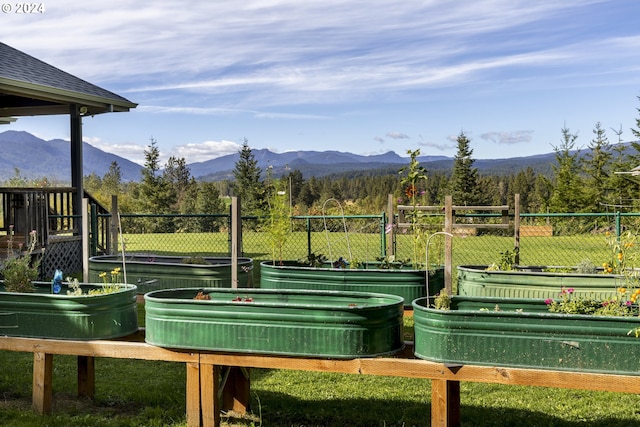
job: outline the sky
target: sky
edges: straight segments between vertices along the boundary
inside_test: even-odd
[[[462,132],[470,139],[473,159],[497,159],[548,153],[560,145],[562,127],[578,135],[575,148],[586,148],[592,140],[595,124],[600,123],[611,143],[634,140],[631,130],[640,116],[640,3],[636,0],[404,0],[320,0],[233,0],[197,1],[157,0],[139,3],[128,0],[90,1],[44,0],[33,13],[18,13],[19,2],[4,1],[0,14],[0,41],[138,104],[131,112],[106,114],[83,119],[83,138],[89,144],[142,164],[151,140],[155,140],[164,162],[170,155],[194,163],[238,152],[245,140],[252,149],[268,149],[278,153],[301,150],[334,150],[370,156],[392,151],[402,156],[418,148],[421,155],[455,156],[457,136]],[[0,130],[24,130],[44,139],[69,138],[69,116],[19,118],[14,124],[0,126]]]

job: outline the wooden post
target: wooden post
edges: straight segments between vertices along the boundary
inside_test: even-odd
[[[89,217],[88,206],[89,206],[87,198],[83,198],[81,206],[82,206],[82,254],[83,276],[83,280],[85,283],[89,283],[89,255],[90,251],[89,242]]]
[[[445,289],[449,295],[453,295],[452,286],[452,239],[448,235],[445,241],[445,258],[444,275]],[[445,232],[453,235],[453,213],[452,196],[445,196]]]
[[[50,414],[52,410],[52,383],[53,361],[53,355],[40,352],[34,352],[33,367],[33,379],[32,402],[34,410],[41,415]]]
[[[81,210],[85,209],[82,201],[84,197],[83,170],[83,145],[82,122],[82,116],[80,110],[81,106],[76,104],[70,104],[70,138],[71,172],[71,186],[75,188],[75,194],[72,200],[72,215],[79,215]],[[72,220],[74,227],[77,225],[75,216]],[[85,223],[81,224],[82,229],[80,235],[84,232]]]
[[[461,426],[460,411],[460,385],[459,381],[455,381],[438,379],[434,379],[431,383],[432,390],[431,403],[431,427],[456,427]]]
[[[519,257],[520,249],[520,195],[515,193],[514,198],[514,245],[515,257],[514,261],[516,265],[520,263],[520,255]]]
[[[77,393],[79,397],[87,397],[91,399],[95,398],[95,358],[90,356],[77,356]]]
[[[241,233],[242,229],[241,218],[241,205],[240,200],[236,197],[232,197],[231,208],[231,262],[232,266],[231,277],[231,287],[235,289],[238,287],[238,259],[239,255],[242,251],[242,238]]]
[[[246,413],[249,407],[250,399],[250,373],[248,368],[236,367],[229,367],[229,372],[222,393],[222,410],[230,410],[240,414]]]
[[[394,199],[393,194],[389,194],[388,197],[387,218],[386,235],[386,257],[389,257],[395,255],[394,250],[394,242],[395,230],[393,226],[394,220],[394,212],[393,201]]]
[[[201,427],[202,423],[201,414],[201,396],[200,373],[200,364],[193,362],[186,362],[186,415],[188,427]]]
[[[109,254],[113,255],[117,254],[119,249],[118,245],[119,239],[119,222],[118,199],[117,195],[112,195],[111,200],[111,208],[110,231],[110,245],[108,249]]]
[[[202,422],[202,427],[220,427],[220,413],[221,409],[218,398],[220,382],[220,367],[215,365],[200,363],[200,402]]]

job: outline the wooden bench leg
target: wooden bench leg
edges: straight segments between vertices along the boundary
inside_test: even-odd
[[[220,367],[207,364],[200,364],[200,398],[201,412],[203,427],[219,427],[221,420],[220,414],[221,410],[218,397],[220,385]]]
[[[53,355],[34,351],[33,373],[32,405],[36,412],[43,415],[52,413],[52,381],[53,359]]]
[[[227,379],[222,392],[222,410],[226,411],[230,410],[240,414],[244,414],[249,410],[250,396],[250,372],[248,368],[236,367],[229,367],[229,371]]]
[[[459,381],[441,380],[432,379],[431,410],[431,427],[458,427],[461,425],[460,410],[460,385]]]
[[[95,394],[95,358],[91,356],[77,356],[77,382],[78,392],[77,390],[78,397],[87,397],[94,400]]]
[[[186,415],[188,427],[202,427],[201,410],[200,383],[200,365],[197,363],[186,363]]]

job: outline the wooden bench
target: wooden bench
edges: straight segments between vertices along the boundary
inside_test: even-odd
[[[7,337],[0,337],[0,350],[30,352],[34,354],[33,375],[33,408],[40,414],[50,414],[52,406],[52,388],[53,354],[78,355],[78,394],[92,397],[95,388],[94,369],[95,357],[172,361],[186,364],[186,413],[188,426],[217,427],[220,423],[220,411],[233,400],[241,410],[248,402],[248,378],[238,373],[226,377],[226,392],[220,400],[221,370],[226,367],[245,368],[286,369],[291,370],[333,372],[348,374],[421,378],[431,380],[431,425],[437,427],[460,426],[460,381],[491,383],[633,393],[640,393],[640,376],[631,376],[470,365],[450,365],[413,358],[411,342],[401,354],[389,357],[341,360],[275,356],[171,350],[149,345],[144,342],[144,336],[141,332],[121,340],[76,341]]]

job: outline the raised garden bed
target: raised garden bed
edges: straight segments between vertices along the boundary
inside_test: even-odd
[[[175,256],[161,256],[150,254],[125,255],[124,269],[121,256],[114,255],[94,256],[89,259],[89,273],[91,281],[101,282],[100,274],[118,268],[126,271],[127,282],[136,284],[138,288],[138,293],[143,294],[154,290],[187,287],[212,287],[231,288],[232,265],[229,257],[207,257],[196,259],[194,264],[194,258]],[[238,287],[251,287],[251,270],[253,266],[252,258],[239,258],[237,267]]]
[[[0,335],[19,337],[83,340],[104,339],[126,336],[138,330],[137,319],[136,287],[132,285],[121,285],[120,289],[114,292],[89,295],[88,292],[93,289],[101,289],[103,285],[93,284],[80,284],[83,295],[67,295],[65,285],[60,294],[52,294],[51,283],[35,282],[35,292],[5,292],[4,285],[0,286]]]
[[[368,357],[393,353],[403,348],[402,331],[403,302],[400,297],[376,294],[319,291],[273,290],[254,289],[244,290],[209,288],[191,288],[153,291],[145,295],[146,325],[146,342],[162,347],[230,352],[253,353],[339,358]]]
[[[417,298],[427,296],[427,273],[423,270],[419,270],[406,267],[382,268],[382,264],[378,262],[363,263],[357,268],[336,268],[327,263],[320,267],[313,267],[297,261],[263,261],[260,265],[261,280],[259,285],[263,289],[299,289],[367,292],[394,295],[404,298],[404,305],[411,308],[411,302]],[[444,286],[444,267],[437,267],[429,270],[428,277],[429,295],[436,295]]]
[[[490,365],[602,373],[640,375],[640,338],[629,332],[640,326],[640,318],[562,314],[549,312],[544,300],[530,299],[488,298],[455,296],[451,298],[451,310],[440,310],[427,307],[427,298],[422,298],[413,302],[415,327],[415,355],[420,358],[454,365],[461,364]]]
[[[617,288],[625,286],[625,277],[621,275],[597,273],[590,274],[577,272],[569,268],[561,269],[556,267],[553,271],[544,271],[547,267],[518,267],[512,270],[487,270],[487,266],[457,266],[457,294],[461,296],[473,296],[519,298],[556,298],[560,289],[565,288],[574,288],[576,296],[584,296],[603,299],[615,296]]]

